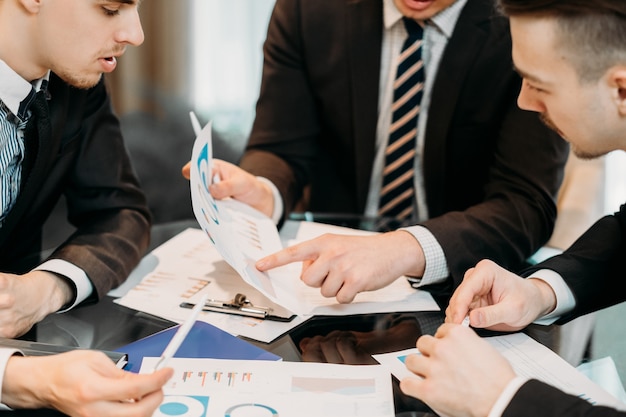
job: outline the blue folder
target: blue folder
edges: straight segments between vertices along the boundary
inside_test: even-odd
[[[244,340],[238,338],[206,322],[196,321],[185,339],[173,357],[183,358],[245,359],[250,360],[283,360],[280,356],[275,355]],[[114,350],[128,354],[128,363],[124,366],[125,370],[138,373],[144,357],[159,357],[171,339],[178,329],[179,325],[176,325]]]

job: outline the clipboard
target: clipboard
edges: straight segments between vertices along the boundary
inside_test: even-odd
[[[271,307],[259,306],[252,303],[245,294],[237,293],[232,300],[225,301],[212,299],[207,300],[202,311],[208,311],[252,317],[267,320],[283,322],[289,322],[295,318],[296,314],[278,305],[275,305]],[[179,307],[191,309],[196,305],[188,302],[182,302]]]

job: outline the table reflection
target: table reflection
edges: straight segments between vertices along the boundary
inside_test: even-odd
[[[439,312],[417,312],[409,313],[376,314],[340,317],[314,317],[302,326],[291,331],[289,336],[299,351],[302,361],[359,365],[377,364],[372,355],[397,351],[415,347],[416,340],[422,335],[427,334],[433,335],[438,327],[443,321],[443,314]],[[395,377],[391,377],[393,390],[395,409],[397,417],[423,417],[435,415],[424,403],[415,398],[404,395],[399,388],[399,382]]]

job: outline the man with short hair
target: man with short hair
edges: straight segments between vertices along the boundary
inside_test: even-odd
[[[7,337],[22,335],[47,315],[86,302],[94,302],[125,280],[146,250],[149,239],[150,218],[143,193],[133,172],[122,138],[119,123],[113,112],[102,74],[111,72],[128,45],[140,45],[144,40],[137,8],[140,0],[0,0],[0,335]],[[0,349],[1,403],[14,408],[53,407],[73,416],[106,415],[151,415],[162,399],[161,387],[172,374],[171,369],[145,376],[134,375],[120,370],[100,352],[78,352],[41,358],[23,358],[11,349]],[[66,198],[69,220],[77,229],[40,265],[42,226],[61,196]]]
[[[145,251],[149,242],[150,214],[124,145],[118,120],[113,112],[102,74],[114,70],[127,45],[139,45],[144,41],[135,1],[92,0],[82,1],[3,0],[0,6],[0,336],[15,337],[23,334],[48,314],[86,302],[95,302],[126,279]],[[53,208],[63,195],[67,202],[69,222],[77,229],[40,265],[42,227]]]
[[[485,259],[466,272],[463,282],[452,297],[446,312],[446,323],[432,336],[418,338],[417,345],[422,354],[406,359],[407,368],[419,376],[404,379],[400,384],[403,391],[424,401],[437,411],[450,416],[565,416],[580,415],[626,416],[626,412],[593,405],[577,396],[569,395],[540,381],[517,376],[506,360],[471,330],[458,324],[469,314],[471,326],[496,330],[519,330],[540,318],[564,323],[582,315],[625,301],[626,293],[623,289],[623,278],[626,271],[626,205],[622,205],[619,212],[599,220],[566,251],[523,272],[524,279]],[[513,43],[513,62],[524,80],[518,100],[520,107],[537,112],[568,141],[577,155],[586,158],[598,157],[614,150],[626,150],[626,3],[622,0],[498,0],[503,12],[510,17]]]

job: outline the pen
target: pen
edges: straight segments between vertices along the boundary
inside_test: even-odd
[[[193,111],[190,111],[189,115],[190,115],[191,122],[194,132],[195,135],[198,136],[202,130],[201,125],[197,117]]]
[[[189,317],[185,321],[179,328],[170,341],[164,350],[156,364],[155,363],[154,371],[158,370],[164,367],[168,361],[172,358],[180,346],[191,329],[203,307],[209,295],[205,294],[192,310]]]
[[[202,129],[201,125],[194,111],[190,111],[189,114],[194,132],[195,136],[197,137],[200,133]],[[212,181],[213,183],[217,183],[221,180],[220,179],[219,175],[217,173],[213,176]]]

